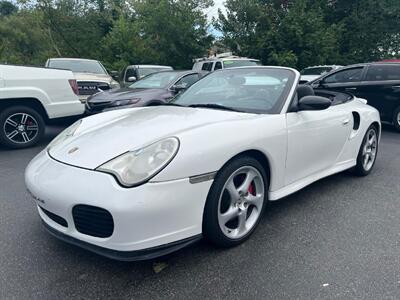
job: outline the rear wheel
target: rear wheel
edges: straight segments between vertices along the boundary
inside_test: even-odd
[[[378,151],[378,129],[373,125],[368,128],[366,135],[363,140],[357,159],[357,164],[355,168],[355,174],[361,176],[365,176],[369,174],[372,170],[375,164]]]
[[[267,199],[268,188],[267,183],[268,182],[266,173],[261,164],[255,158],[244,156],[236,159],[227,164],[217,175],[209,193],[204,213],[203,224],[203,232],[206,239],[219,246],[228,247],[234,246],[239,244],[246,240],[253,232],[257,226],[262,216]]]
[[[398,107],[395,112],[394,115],[393,121],[395,129],[400,132],[400,107]]]
[[[22,106],[8,107],[0,113],[0,143],[9,148],[26,148],[35,145],[43,136],[45,129],[44,121],[41,115],[30,107]]]

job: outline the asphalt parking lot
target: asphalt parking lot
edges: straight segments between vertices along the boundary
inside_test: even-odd
[[[59,241],[48,234],[42,227],[33,202],[24,187],[23,172],[28,162],[60,131],[61,127],[48,128],[47,138],[39,147],[15,151],[0,149],[0,299],[61,299],[73,297],[83,299],[105,298],[152,299],[166,298],[193,299],[205,298],[280,299],[400,299],[400,136],[389,127],[384,130],[378,159],[373,173],[367,178],[357,178],[348,173],[339,174],[320,181],[293,195],[271,204],[255,234],[244,244],[231,250],[220,250],[201,242],[167,257],[154,261],[127,263],[109,260]],[[158,273],[154,272],[160,266],[165,269]]]

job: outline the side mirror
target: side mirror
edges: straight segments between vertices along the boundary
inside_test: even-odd
[[[185,83],[181,83],[183,84],[178,84],[171,87],[171,90],[175,92],[176,93],[178,93],[186,89],[187,89],[187,84]]]
[[[316,96],[306,96],[302,98],[301,98],[298,103],[298,111],[313,111],[324,110],[330,107],[332,103],[330,99],[324,97]]]
[[[132,76],[128,78],[127,81],[130,82],[134,82],[138,79],[134,76]]]
[[[117,71],[110,71],[110,73],[111,77],[115,79],[116,80],[118,80],[119,76],[119,72]]]

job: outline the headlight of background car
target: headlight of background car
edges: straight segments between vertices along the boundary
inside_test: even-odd
[[[120,88],[120,84],[116,81],[111,81],[110,85],[111,89],[116,89]]]
[[[133,98],[131,99],[118,100],[114,102],[113,102],[112,106],[123,106],[133,104],[139,103],[138,102],[142,99],[138,98]]]
[[[174,137],[170,137],[138,150],[128,152],[119,156],[97,168],[96,170],[114,175],[122,186],[127,187],[132,187],[141,184],[150,179],[154,176],[170,163],[175,156],[179,148],[179,140]]]
[[[55,138],[54,138],[48,146],[48,150],[49,150],[67,139],[75,134],[82,122],[82,119],[81,119],[70,126],[63,131]]]

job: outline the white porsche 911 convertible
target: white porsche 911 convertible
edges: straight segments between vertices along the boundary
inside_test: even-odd
[[[89,117],[78,121],[55,138],[47,148],[35,157],[26,169],[26,186],[33,196],[43,223],[50,233],[63,240],[108,257],[121,260],[136,260],[149,259],[172,252],[203,237],[214,244],[225,247],[234,246],[246,240],[257,227],[267,202],[280,199],[324,177],[349,169],[362,176],[370,173],[376,161],[381,129],[379,114],[363,100],[348,94],[313,89],[309,86],[298,86],[300,74],[294,69],[278,67],[245,67],[218,71],[207,76],[176,97],[171,103],[151,107],[117,110]]]

